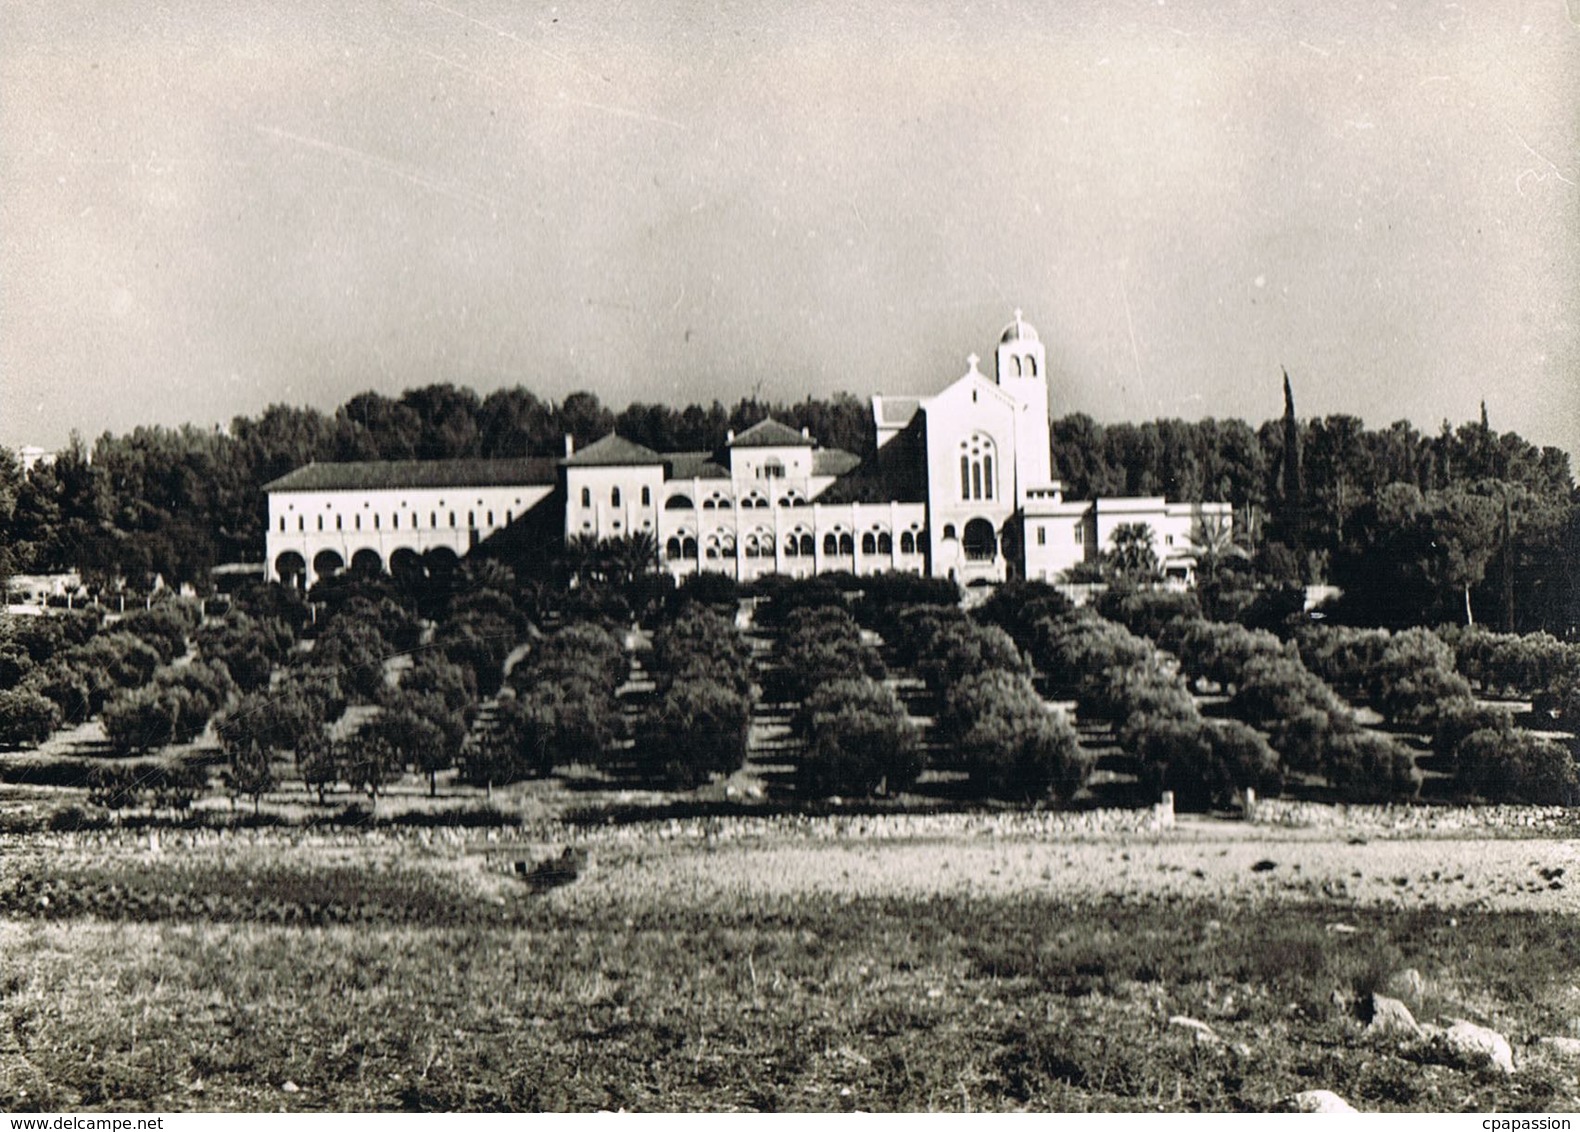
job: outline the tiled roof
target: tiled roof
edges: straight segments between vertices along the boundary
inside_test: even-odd
[[[799,431],[770,417],[736,435],[730,443],[729,447],[789,447],[793,446],[808,447],[814,446],[812,440]]]
[[[660,464],[664,459],[651,449],[624,438],[615,433],[610,433],[562,462],[571,466],[607,466]]]
[[[847,474],[859,466],[862,460],[857,455],[841,449],[818,449],[813,452],[813,475],[822,476],[826,475],[837,476]]]
[[[263,486],[266,492],[424,488],[444,488],[468,486],[551,486],[557,482],[556,460],[542,458],[482,459],[427,461],[381,461],[307,464]]]
[[[877,415],[879,424],[892,427],[902,427],[910,422],[921,406],[922,398],[910,396],[876,397],[878,411]]]
[[[714,461],[712,452],[673,452],[665,454],[664,458],[670,467],[666,478],[670,480],[705,479],[729,479],[730,474],[727,468]]]

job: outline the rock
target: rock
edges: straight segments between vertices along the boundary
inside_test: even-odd
[[[1284,1099],[1281,1103],[1281,1107],[1288,1111],[1299,1113],[1349,1113],[1358,1111],[1341,1097],[1332,1091],[1324,1089],[1316,1089],[1298,1093]]]
[[[1169,1017],[1169,1025],[1191,1030],[1198,1041],[1216,1043],[1222,1040],[1208,1024],[1184,1015],[1178,1015]]]
[[[300,1091],[299,1087],[294,1081],[288,1080],[281,1085],[282,1091],[288,1093],[295,1093]]]
[[[1426,980],[1416,968],[1406,968],[1389,976],[1384,987],[1388,994],[1399,999],[1420,1004],[1426,991]]]
[[[1325,925],[1325,931],[1331,934],[1339,934],[1344,935],[1355,934],[1358,930],[1355,926],[1341,922],[1333,922]]]
[[[1560,1036],[1551,1036],[1538,1039],[1537,1044],[1539,1048],[1564,1060],[1580,1060],[1580,1039]]]
[[[1457,1061],[1470,1066],[1489,1069],[1506,1074],[1514,1073],[1512,1050],[1507,1039],[1496,1031],[1465,1020],[1454,1020],[1452,1025],[1437,1039]]]
[[[1422,1031],[1406,1004],[1393,997],[1374,993],[1372,997],[1372,1019],[1368,1028],[1368,1034],[1384,1036],[1404,1036],[1419,1038],[1423,1036]]]

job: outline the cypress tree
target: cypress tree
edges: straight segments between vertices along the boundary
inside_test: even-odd
[[[1304,494],[1299,427],[1296,417],[1289,375],[1286,368],[1283,372],[1283,387],[1285,406],[1283,425],[1284,437],[1283,476],[1284,518],[1292,544],[1300,559],[1304,571],[1306,550],[1303,512]]]

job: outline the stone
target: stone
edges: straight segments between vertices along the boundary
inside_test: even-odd
[[[281,1085],[282,1091],[288,1093],[295,1093],[300,1091],[299,1086],[294,1081],[288,1080]]]
[[[1368,1034],[1384,1036],[1406,1036],[1418,1039],[1424,1035],[1406,1004],[1393,997],[1374,993],[1372,997],[1372,1019],[1368,1028]]]
[[[1176,1026],[1192,1031],[1198,1041],[1215,1043],[1222,1040],[1208,1024],[1184,1015],[1177,1015],[1169,1017],[1169,1025]]]
[[[1514,1073],[1512,1050],[1506,1038],[1498,1032],[1468,1021],[1456,1019],[1438,1039],[1457,1060],[1474,1067],[1489,1069],[1506,1074]]]
[[[1327,1089],[1317,1089],[1304,1091],[1285,1098],[1281,1105],[1287,1110],[1298,1113],[1352,1113],[1358,1111],[1339,1095]]]
[[[1384,988],[1390,996],[1420,1004],[1426,991],[1426,981],[1418,969],[1406,968],[1391,975],[1385,983]]]
[[[1544,1051],[1554,1055],[1561,1059],[1580,1061],[1580,1038],[1560,1036],[1551,1036],[1538,1039],[1537,1046]]]

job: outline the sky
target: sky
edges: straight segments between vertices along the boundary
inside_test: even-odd
[[[279,402],[331,409],[353,395],[448,381],[486,391],[520,383],[547,399],[590,388],[608,404],[934,392],[965,371],[969,352],[987,357],[1017,307],[1047,343],[1053,415],[1085,411],[1101,421],[1279,416],[1287,367],[1301,416],[1354,413],[1378,428],[1403,417],[1424,431],[1474,418],[1484,398],[1493,427],[1580,453],[1580,0],[1399,1],[1007,0],[1003,3],[524,3],[518,0],[0,0],[0,444],[49,446],[146,424],[210,426]]]

